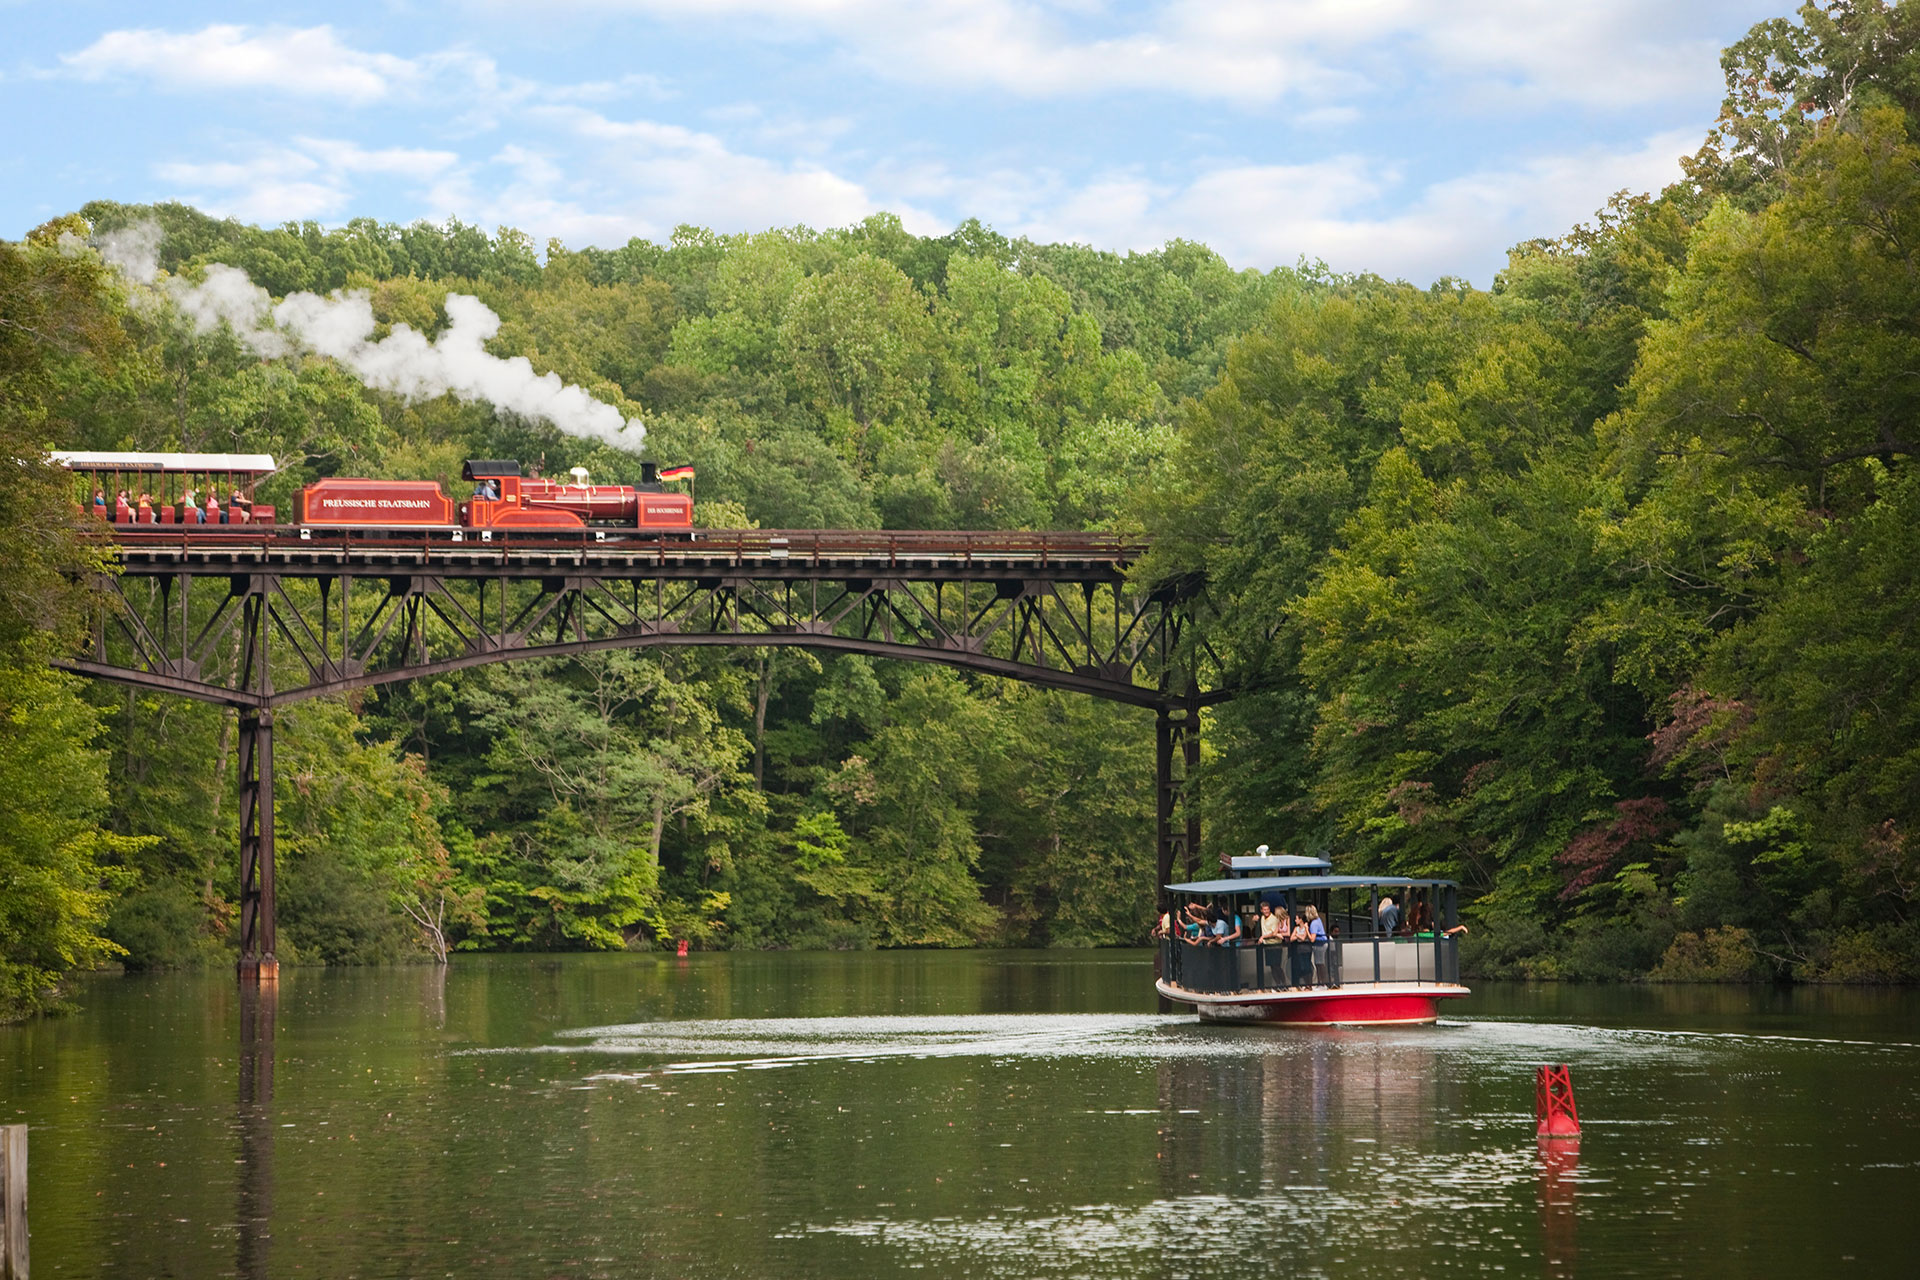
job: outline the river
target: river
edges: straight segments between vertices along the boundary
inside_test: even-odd
[[[98,978],[78,989],[78,1014],[0,1030],[0,1119],[31,1124],[32,1273],[37,1277],[1075,1277],[1518,1275],[1745,1277],[1816,1265],[1849,1273],[1914,1274],[1920,1182],[1920,994],[1915,991],[1481,985],[1436,1028],[1371,1031],[1215,1028],[1156,1011],[1145,951],[457,957],[452,969],[286,970],[274,999],[246,1000],[229,973]],[[1532,1137],[1533,1072],[1544,1062],[1569,1063],[1586,1132],[1577,1146],[1543,1152]]]

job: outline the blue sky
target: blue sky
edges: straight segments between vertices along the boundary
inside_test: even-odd
[[[1566,231],[1620,189],[1653,190],[1678,175],[1677,157],[1697,147],[1724,93],[1717,53],[1757,21],[1790,11],[1788,0],[1170,0],[581,0],[270,4],[0,3],[0,101],[14,125],[0,154],[0,235],[11,238],[90,199],[177,200],[250,221],[447,218],[514,227],[576,247],[666,238],[680,222],[739,232],[779,225],[842,226],[887,209],[920,233],[941,233],[971,215],[1004,232],[1123,250],[1153,248],[1176,236],[1208,242],[1237,266],[1267,268],[1307,257],[1422,282],[1451,274],[1488,284],[1512,242]]]

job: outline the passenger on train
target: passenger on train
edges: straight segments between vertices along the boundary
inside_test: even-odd
[[[96,517],[104,520],[107,516],[107,505],[103,488],[96,487],[93,497],[93,511]]]
[[[152,500],[150,493],[142,491],[138,497],[136,522],[143,524],[153,523],[154,515]]]
[[[232,490],[228,505],[229,509],[229,523],[238,524],[247,523],[251,517],[251,502],[244,498],[239,489]]]
[[[497,480],[490,478],[483,478],[478,482],[473,493],[472,498],[487,500],[498,500],[500,496]]]
[[[216,524],[225,523],[225,518],[216,493],[210,489],[207,498],[204,516],[205,522],[209,524]]]

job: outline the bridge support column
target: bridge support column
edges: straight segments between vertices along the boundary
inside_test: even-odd
[[[240,874],[240,945],[239,976],[243,982],[277,983],[278,967],[275,949],[274,840],[273,771],[272,759],[273,713],[265,709],[243,711],[240,721],[239,764]]]
[[[1182,705],[1170,706],[1164,703],[1158,707],[1156,725],[1157,827],[1156,898],[1160,912],[1167,910],[1168,900],[1164,886],[1173,880],[1176,861],[1182,864],[1182,875],[1188,880],[1196,875],[1201,822],[1189,787],[1200,761],[1199,714],[1198,700],[1190,695]],[[1181,766],[1176,777],[1176,755]]]

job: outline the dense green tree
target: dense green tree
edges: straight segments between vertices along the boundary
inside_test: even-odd
[[[97,550],[77,537],[68,483],[43,452],[67,427],[59,391],[64,373],[87,363],[107,364],[122,358],[127,341],[114,315],[96,302],[105,285],[97,262],[62,251],[61,239],[75,230],[64,221],[39,229],[22,245],[0,243],[0,457],[8,461],[0,477],[0,1022],[48,1006],[62,973],[102,962],[118,951],[102,932],[116,893],[136,878],[123,865],[140,843],[115,838],[100,825],[106,809],[106,760],[94,743],[100,725],[74,680],[45,666],[81,633],[91,604],[76,580],[105,567]]]

